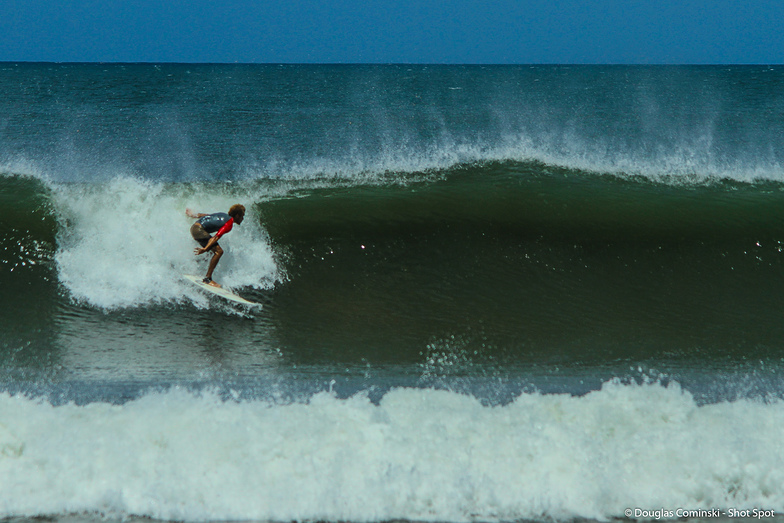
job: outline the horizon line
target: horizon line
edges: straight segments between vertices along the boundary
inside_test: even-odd
[[[633,67],[660,66],[782,66],[784,63],[750,62],[654,62],[648,63],[638,62],[247,62],[235,61],[231,62],[223,61],[157,61],[147,60],[137,61],[113,60],[109,61],[49,60],[10,60],[0,59],[0,64],[46,64],[69,65],[221,65],[284,66],[426,66],[629,66]]]

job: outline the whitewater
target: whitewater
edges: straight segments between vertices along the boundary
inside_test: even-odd
[[[303,403],[225,400],[209,392],[197,395],[178,389],[149,394],[127,404],[52,405],[45,401],[5,395],[0,400],[5,419],[0,438],[1,475],[15,480],[3,488],[3,509],[6,516],[90,512],[113,516],[129,514],[184,521],[229,520],[484,521],[623,517],[625,508],[752,509],[784,510],[783,465],[778,441],[784,427],[784,409],[779,400],[767,405],[746,401],[699,406],[678,385],[628,385],[612,382],[585,396],[525,394],[506,405],[489,407],[469,396],[436,390],[399,389],[388,392],[377,405],[361,394],[343,400],[323,391]]]

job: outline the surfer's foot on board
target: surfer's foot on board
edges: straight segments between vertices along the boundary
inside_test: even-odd
[[[216,282],[210,278],[206,277],[201,281],[206,284],[217,288],[221,288],[221,285]]]

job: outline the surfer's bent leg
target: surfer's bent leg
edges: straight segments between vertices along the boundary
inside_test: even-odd
[[[223,252],[220,246],[217,243],[209,250],[213,252],[213,256],[210,262],[207,273],[203,282],[220,288],[220,285],[212,281],[212,274]],[[190,230],[193,239],[199,243],[203,249],[206,247],[212,237],[202,226],[199,222],[193,224]]]
[[[216,243],[212,248],[213,255],[208,268],[208,271],[205,278],[210,285],[219,286],[218,284],[212,281],[212,275],[214,270],[217,265],[219,260],[224,252],[220,246]]]

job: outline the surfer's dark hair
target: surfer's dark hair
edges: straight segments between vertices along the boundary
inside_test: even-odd
[[[231,207],[228,213],[232,218],[234,218],[238,215],[243,215],[244,217],[245,211],[245,207],[240,204],[236,204],[232,206]]]

